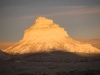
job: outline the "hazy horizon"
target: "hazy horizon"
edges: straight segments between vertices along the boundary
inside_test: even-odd
[[[30,26],[34,24],[35,19],[40,16],[42,16],[51,19],[56,23],[60,25],[60,27],[63,27],[67,32],[70,37],[76,39],[91,39],[100,38],[100,0],[73,0],[75,1],[69,0],[40,0],[42,1],[36,0],[8,0],[10,1],[4,0],[0,0],[0,34],[0,41],[18,41],[22,39],[24,34],[24,30],[25,30],[30,27]]]

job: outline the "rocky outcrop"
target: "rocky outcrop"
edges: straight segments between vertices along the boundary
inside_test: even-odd
[[[47,19],[43,17],[40,17],[36,19],[35,24],[31,26],[31,27],[26,30],[25,31],[23,39],[16,44],[10,47],[3,51],[10,54],[23,54],[27,53],[42,52],[46,52],[58,50],[70,52],[86,52],[84,53],[98,52],[96,53],[100,52],[100,50],[92,46],[90,45],[92,44],[85,44],[78,41],[76,41],[69,37],[67,33],[64,29],[64,28],[59,27],[59,25],[54,23],[53,20]]]

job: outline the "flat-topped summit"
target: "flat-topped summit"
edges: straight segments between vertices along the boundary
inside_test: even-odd
[[[45,17],[40,17],[35,20],[35,25],[34,23],[31,27],[26,30],[25,31],[24,35],[22,40],[21,40],[16,44],[15,45],[10,47],[3,51],[10,54],[23,54],[28,53],[43,52],[48,52],[58,50],[70,52],[83,52],[87,53],[96,52],[96,53],[100,52],[100,50],[92,46],[90,45],[92,44],[85,44],[78,41],[76,41],[69,37],[67,33],[64,29],[65,28],[58,27],[60,26],[54,23],[53,24],[53,20],[44,18]]]
[[[40,42],[43,41],[47,41],[48,40],[49,41],[53,39],[58,39],[60,39],[61,36],[62,38],[64,36],[69,37],[67,33],[64,29],[65,28],[58,27],[60,26],[54,23],[53,24],[53,20],[45,18],[46,17],[40,17],[36,19],[34,24],[32,26],[26,30],[25,29],[25,33],[23,39],[24,40],[33,40],[37,38],[38,41],[38,38],[41,39]],[[59,37],[59,38],[58,38],[58,35]]]
[[[46,17],[38,17],[35,22],[37,24],[41,24],[39,25],[44,24],[53,24],[53,20],[45,18]]]
[[[54,27],[58,27],[60,26],[54,23],[53,24],[53,20],[45,18],[46,17],[39,17],[35,20],[35,24],[30,27],[31,28],[47,28]]]

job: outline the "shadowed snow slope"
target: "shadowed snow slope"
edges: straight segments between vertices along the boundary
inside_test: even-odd
[[[26,30],[25,31],[23,39],[14,45],[10,47],[5,50],[2,50],[5,52],[11,54],[15,54],[13,55],[18,54],[32,53],[37,52],[49,52],[55,50],[53,51],[59,50],[69,52],[83,52],[87,53],[96,52],[96,53],[100,52],[100,50],[92,46],[91,45],[91,44],[82,43],[78,41],[76,41],[69,37],[67,33],[64,29],[65,28],[58,27],[60,26],[54,23],[53,24],[53,20],[47,19],[43,17],[40,17],[36,19],[35,24],[31,26],[31,27]]]

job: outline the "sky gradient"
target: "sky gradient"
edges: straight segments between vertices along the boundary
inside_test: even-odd
[[[55,24],[56,23],[58,24],[62,27],[65,28],[65,29],[69,35],[71,37],[75,39],[90,39],[100,38],[100,0],[0,0],[0,41],[6,41],[4,42],[11,41],[18,41],[23,38],[24,32],[24,30],[28,28],[29,27],[34,24],[35,19],[40,16],[47,17],[45,18],[53,19]]]

